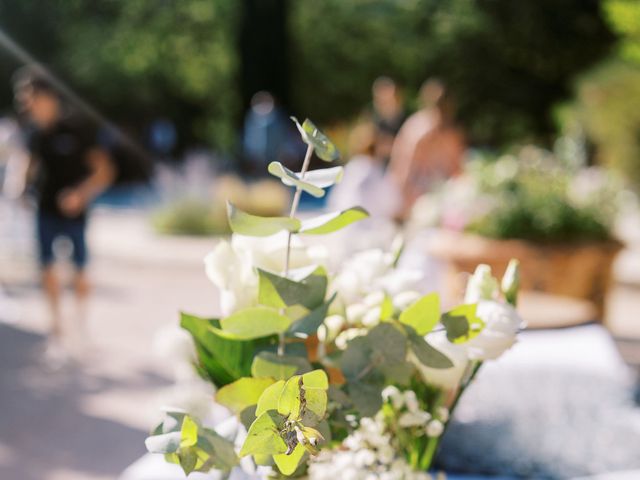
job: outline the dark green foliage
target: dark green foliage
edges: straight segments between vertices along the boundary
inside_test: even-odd
[[[322,123],[329,122],[358,114],[370,99],[369,85],[380,74],[392,75],[414,92],[428,75],[441,77],[450,87],[456,99],[460,120],[466,128],[472,142],[497,145],[528,139],[546,138],[554,129],[550,109],[557,102],[569,96],[572,77],[608,53],[614,37],[603,20],[598,0],[475,0],[419,0],[398,2],[385,0],[319,0],[292,3],[292,36],[294,40],[294,105]]]

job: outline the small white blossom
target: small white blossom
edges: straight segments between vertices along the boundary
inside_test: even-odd
[[[404,396],[396,386],[390,385],[385,388],[382,392],[382,397],[386,400],[390,400],[394,409],[397,410],[401,409],[404,405]]]
[[[335,345],[341,350],[345,350],[349,341],[359,336],[367,335],[368,331],[367,329],[359,328],[350,328],[343,331],[336,337],[335,341]]]
[[[415,392],[411,390],[406,390],[404,393],[404,398],[407,409],[411,412],[416,412],[420,410],[419,403],[416,396]]]
[[[406,428],[418,426],[424,426],[431,419],[431,415],[427,412],[423,411],[415,411],[413,412],[406,412],[400,415],[398,421],[398,425],[401,427]]]
[[[450,413],[449,409],[443,406],[441,406],[437,408],[436,415],[440,421],[444,422],[445,423],[449,420]]]
[[[438,437],[443,434],[444,429],[444,425],[441,421],[433,419],[426,426],[425,431],[428,437]]]

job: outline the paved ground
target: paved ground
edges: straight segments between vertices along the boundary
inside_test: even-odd
[[[126,217],[103,224],[109,231],[101,231],[101,222],[95,222],[92,233],[103,238],[93,242],[96,248],[92,271],[95,282],[95,292],[89,315],[88,336],[90,344],[76,364],[57,370],[52,369],[43,362],[46,310],[33,278],[33,263],[27,252],[28,246],[21,242],[13,243],[11,256],[6,240],[0,247],[0,281],[17,308],[5,309],[17,324],[0,324],[0,480],[112,480],[130,463],[144,453],[144,438],[157,417],[164,393],[170,383],[171,371],[168,359],[158,358],[152,351],[153,337],[158,328],[175,323],[180,308],[203,314],[214,314],[217,301],[216,291],[204,276],[201,259],[211,243],[207,241],[183,241],[175,255],[180,261],[155,257],[153,251],[166,249],[162,242],[143,237],[144,227],[135,232],[136,222],[129,222]],[[112,235],[125,235],[128,227],[132,238],[130,255],[124,256],[104,246]],[[147,257],[133,253],[149,241]],[[67,294],[64,306],[69,313],[73,305],[71,295]],[[80,334],[75,334],[72,343],[77,345]],[[121,224],[122,229],[112,230],[113,224]]]
[[[29,226],[22,217],[12,220],[0,210],[0,283],[10,295],[14,308],[4,308],[5,320],[14,319],[14,324],[0,324],[0,480],[112,480],[130,463],[144,452],[143,439],[157,417],[163,394],[170,384],[170,362],[152,354],[153,337],[158,328],[177,322],[177,313],[181,308],[204,315],[216,313],[217,294],[203,274],[202,258],[212,245],[211,240],[159,238],[153,235],[136,214],[99,215],[92,227],[92,244],[94,248],[93,275],[96,285],[88,327],[89,348],[79,363],[60,370],[53,370],[42,362],[46,312],[35,282]],[[634,270],[626,268],[626,283],[613,291],[609,322],[619,336],[640,339],[640,321],[637,317],[640,305],[640,287],[632,282]],[[633,264],[640,256],[632,255],[623,265]],[[65,307],[71,307],[67,297]]]

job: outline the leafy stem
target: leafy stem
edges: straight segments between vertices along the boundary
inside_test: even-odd
[[[310,143],[307,147],[305,156],[299,178],[304,179],[309,167],[314,148]],[[287,238],[287,243],[284,270],[284,277],[288,276],[290,265],[291,244],[293,233],[289,230]],[[298,208],[302,192],[301,188],[297,186],[293,199],[289,216],[290,218],[294,218]],[[284,332],[279,334],[278,355],[283,357],[285,349],[285,336]]]

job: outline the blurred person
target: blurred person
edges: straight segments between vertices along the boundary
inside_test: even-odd
[[[70,113],[59,93],[46,78],[25,70],[17,73],[14,86],[17,105],[26,122],[24,130],[31,161],[30,172],[36,172],[38,252],[42,275],[42,284],[50,310],[50,329],[47,353],[57,357],[64,355],[61,342],[63,333],[60,303],[61,297],[60,281],[54,266],[54,241],[61,236],[67,238],[73,246],[72,260],[75,267],[74,288],[77,306],[78,322],[84,322],[86,300],[89,293],[89,284],[86,273],[87,251],[85,236],[89,207],[92,201],[112,183],[115,177],[116,169],[108,153],[97,144],[95,130],[89,127],[87,121]]]
[[[416,199],[439,184],[461,172],[464,153],[466,148],[464,137],[461,131],[454,123],[453,104],[442,83],[436,79],[430,79],[423,84],[420,91],[420,97],[422,108],[409,117],[400,129],[393,146],[389,168],[389,175],[403,195],[402,207],[397,214],[400,219],[406,219]]]
[[[279,161],[290,168],[294,168],[298,166],[300,155],[297,139],[297,134],[294,130],[293,124],[279,106],[271,93],[264,91],[259,91],[252,98],[250,108],[246,115],[243,132],[242,141],[243,158],[250,174],[263,175],[268,164],[273,161]]]
[[[377,131],[377,146],[378,152],[384,162],[385,167],[389,160],[394,140],[406,118],[406,113],[404,109],[402,96],[399,87],[393,79],[385,76],[381,76],[376,79],[372,86],[372,98],[373,102],[372,117],[373,122]]]
[[[382,138],[379,132],[373,123],[367,122],[357,125],[351,132],[349,138],[349,151],[352,155],[346,164],[343,180],[332,189],[329,199],[329,207],[333,210],[343,210],[358,205],[366,209],[373,218],[391,219],[399,206],[400,196],[393,183],[389,181],[385,174],[384,154],[386,147],[386,139]]]

